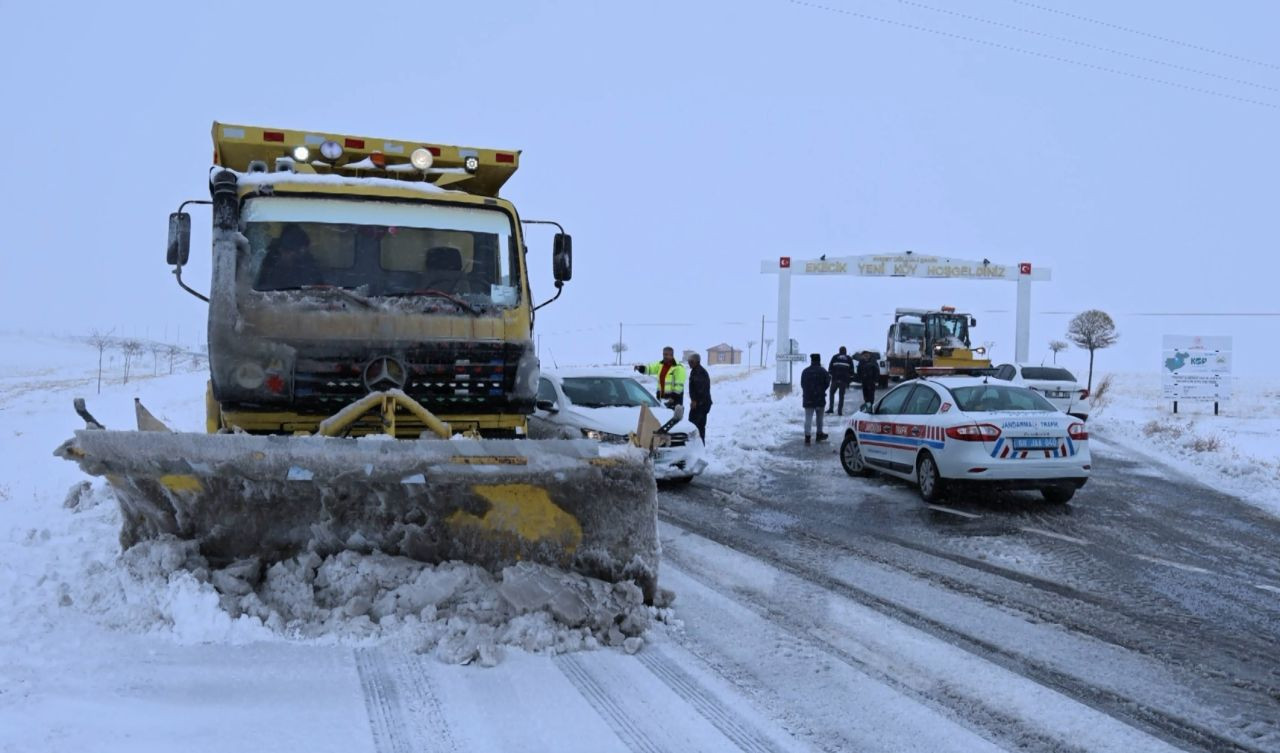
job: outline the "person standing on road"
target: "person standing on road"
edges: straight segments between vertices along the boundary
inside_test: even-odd
[[[876,389],[880,376],[879,367],[872,353],[864,351],[860,355],[860,360],[857,367],[857,375],[861,385],[864,404],[874,402]]]
[[[657,398],[671,408],[678,404],[682,406],[686,379],[686,370],[674,359],[674,351],[671,345],[663,348],[662,360],[648,365],[638,364],[634,367],[637,372],[656,376],[658,380]]]
[[[697,427],[704,446],[706,438],[706,422],[708,413],[712,405],[709,374],[700,364],[700,354],[691,352],[688,357],[689,370],[688,387],[690,402],[690,412],[689,419]]]
[[[843,407],[846,392],[854,376],[854,359],[848,354],[845,346],[840,346],[838,353],[832,357],[827,368],[830,378],[830,386],[829,401],[826,412],[828,414],[835,412],[839,415],[843,415]],[[837,406],[837,392],[838,394],[838,409]]]
[[[830,383],[830,376],[821,364],[821,354],[814,353],[810,355],[811,363],[801,374],[802,401],[805,417],[804,423],[805,445],[811,444],[810,427],[815,414],[817,422],[816,440],[820,442],[827,439],[827,435],[823,431],[823,409],[826,402],[827,389]]]

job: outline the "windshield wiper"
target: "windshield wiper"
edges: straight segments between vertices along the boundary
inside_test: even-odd
[[[439,290],[431,289],[419,289],[410,291],[402,291],[380,294],[380,297],[394,298],[414,296],[422,296],[442,298],[452,302],[473,315],[479,316],[481,312],[471,304],[456,296]]]

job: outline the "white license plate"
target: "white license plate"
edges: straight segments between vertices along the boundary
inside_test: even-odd
[[[1043,449],[1056,449],[1058,446],[1058,439],[1051,437],[1015,437],[1012,441],[1014,449],[1018,450]]]
[[[1066,398],[1070,396],[1070,393],[1065,391],[1049,391],[1045,394],[1049,397],[1056,398]]]

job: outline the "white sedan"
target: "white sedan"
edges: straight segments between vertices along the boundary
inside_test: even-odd
[[[1092,466],[1085,423],[1058,410],[1035,391],[989,377],[941,376],[915,379],[898,385],[873,406],[854,413],[845,431],[840,451],[840,463],[850,475],[868,475],[872,470],[917,482],[926,502],[942,499],[949,487],[959,482],[981,482],[1005,488],[1039,490],[1049,503],[1065,503],[1086,483]]]
[[[1003,364],[997,368],[995,376],[1000,379],[1024,386],[1040,394],[1061,411],[1085,421],[1090,411],[1089,390],[1082,386],[1070,371],[1062,367],[1027,364]]]
[[[663,406],[634,373],[628,374],[596,371],[552,372],[544,370],[540,378],[535,412],[529,418],[529,429],[531,438],[587,438],[605,442],[624,443],[637,428],[641,406],[646,406],[660,423],[665,424],[674,416],[673,410]],[[669,428],[670,444],[656,449],[654,459],[655,479],[662,480],[689,481],[704,470],[703,443],[695,426],[687,420],[680,420]]]

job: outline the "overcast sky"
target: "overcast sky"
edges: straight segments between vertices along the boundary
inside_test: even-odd
[[[1277,238],[1280,112],[1280,4],[1077,0],[831,0],[811,6],[782,0],[685,2],[293,3],[178,3],[158,11],[0,0],[5,116],[0,122],[5,167],[0,330],[82,333],[94,327],[193,343],[203,340],[205,307],[176,286],[162,256],[169,214],[185,198],[206,198],[213,121],[524,150],[520,170],[504,191],[526,217],[560,220],[574,235],[575,279],[537,321],[544,363],[608,362],[622,321],[628,361],[655,359],[662,344],[701,349],[725,340],[736,346],[773,335],[777,278],[760,274],[761,260],[905,251],[1051,267],[1054,279],[1033,291],[1032,359],[1039,361],[1072,312],[1095,306],[1116,315],[1121,343],[1100,356],[1103,368],[1158,368],[1161,334],[1235,335],[1237,373],[1260,373],[1278,366]],[[979,317],[975,340],[994,342],[997,362],[1012,357],[1014,285],[994,282],[874,280],[848,277],[795,280],[792,333],[807,351],[881,346],[894,307],[954,305]],[[529,242],[536,297],[550,296],[550,235],[535,232]],[[208,216],[197,209],[190,282],[208,285]],[[1152,317],[1167,312],[1273,314],[1268,316]]]

